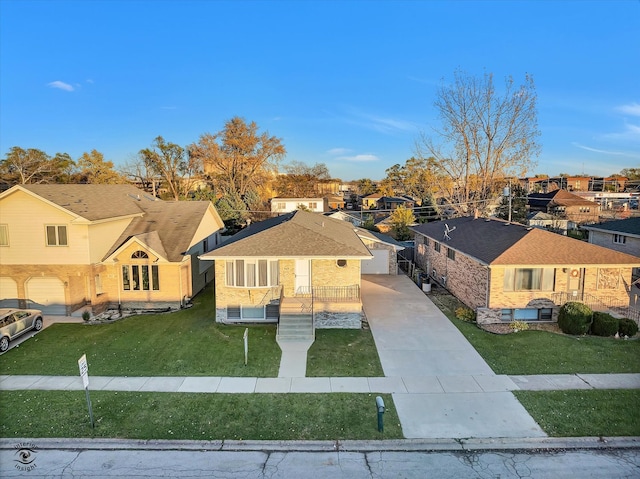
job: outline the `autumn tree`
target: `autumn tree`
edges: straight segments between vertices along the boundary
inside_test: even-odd
[[[241,117],[235,117],[226,122],[223,130],[215,134],[207,133],[201,135],[199,141],[188,147],[190,156],[203,164],[204,173],[214,181],[217,190],[223,195],[238,195],[241,199],[251,190],[258,190],[261,183],[272,179],[276,172],[278,163],[284,156],[286,151],[279,138],[270,135],[266,132],[259,134],[258,125],[254,122],[247,124]]]
[[[528,201],[526,191],[518,184],[514,184],[511,188],[507,187],[508,195],[503,195],[496,212],[497,217],[505,220],[509,220],[522,224],[527,224],[527,203]]]
[[[407,208],[403,205],[399,205],[390,215],[391,229],[393,235],[396,239],[401,241],[411,239],[411,231],[409,230],[409,226],[415,223],[416,219],[413,213],[412,209]]]
[[[527,75],[523,84],[517,87],[512,78],[507,76],[502,92],[498,92],[494,84],[493,75],[486,73],[481,78],[457,71],[452,84],[441,86],[436,93],[435,107],[440,117],[439,127],[435,127],[432,136],[422,133],[415,148],[420,159],[432,157],[436,175],[451,181],[437,181],[440,196],[444,197],[462,215],[476,208],[483,210],[499,195],[499,180],[511,176],[518,177],[534,166],[534,159],[539,153],[537,117],[537,97],[532,77]]]
[[[94,149],[90,153],[85,152],[78,160],[77,165],[80,176],[83,182],[91,184],[113,184],[124,183],[125,179],[115,170],[113,162],[104,160],[104,155]]]
[[[51,171],[50,175],[52,183],[62,183],[67,184],[76,182],[78,178],[77,170],[75,162],[68,153],[56,153],[54,157],[50,160],[51,164]]]
[[[15,146],[9,149],[9,151],[0,164],[0,173],[4,182],[11,184],[24,184],[50,182],[52,171],[52,166],[51,157],[41,150],[33,148],[25,149]]]
[[[166,142],[162,136],[157,136],[152,144],[152,148],[140,150],[139,154],[144,164],[153,174],[158,175],[163,179],[170,193],[174,200],[178,200],[185,197],[191,188],[197,174],[202,171],[202,164],[199,158],[191,154],[187,154],[184,148],[172,142]]]
[[[361,196],[367,196],[371,194],[376,193],[377,189],[376,185],[374,183],[371,179],[367,178],[363,178],[356,181],[356,192]]]
[[[435,173],[434,158],[418,158],[412,157],[406,161],[404,165],[396,164],[386,170],[386,176],[382,183],[389,185],[393,190],[395,194],[406,194],[423,201],[433,194],[436,188],[437,179]]]

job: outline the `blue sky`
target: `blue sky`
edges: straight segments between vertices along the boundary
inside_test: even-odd
[[[499,86],[508,74],[520,85],[527,73],[533,75],[538,95],[538,116],[542,148],[536,167],[527,173],[610,175],[624,168],[640,168],[640,1],[455,1],[167,1],[58,1],[0,0],[0,153],[3,157],[12,146],[42,149],[51,155],[67,151],[74,159],[95,148],[117,165],[133,159],[140,149],[149,147],[156,135],[185,146],[206,132],[218,132],[233,115],[257,122],[261,130],[281,138],[288,152],[285,160],[326,164],[334,177],[383,179],[386,169],[413,156],[420,132],[430,133],[437,122],[433,96],[442,81],[451,82],[457,69],[476,75],[492,72]]]

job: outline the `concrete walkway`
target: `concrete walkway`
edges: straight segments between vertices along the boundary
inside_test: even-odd
[[[402,378],[413,383],[412,392],[397,392],[392,395],[406,438],[486,437],[544,437],[545,433],[510,391],[516,388],[510,378],[496,375],[460,332],[419,288],[406,276],[365,275],[362,282],[362,292],[364,309],[374,337],[385,376]],[[437,382],[424,379],[437,377]]]

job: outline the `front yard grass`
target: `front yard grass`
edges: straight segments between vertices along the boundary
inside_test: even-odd
[[[542,331],[525,331],[502,335],[490,333],[478,328],[475,324],[462,321],[455,317],[455,308],[461,304],[454,297],[435,295],[431,298],[462,333],[489,365],[496,374],[521,375],[546,374],[605,373],[640,373],[640,339],[622,340],[592,336],[571,336]]]
[[[98,437],[140,439],[165,439],[220,440],[224,439],[283,440],[394,439],[403,437],[391,395],[382,395],[387,406],[383,433],[377,432],[377,415],[374,395],[337,393],[331,394],[219,394],[124,392],[91,391],[95,429],[90,427],[84,391],[30,391],[3,391],[0,407],[0,437]]]
[[[316,340],[309,350],[307,357],[307,377],[380,377],[384,375],[372,334],[369,329],[351,330],[329,329],[316,330]]]
[[[637,411],[637,407],[640,402],[640,390],[572,390],[568,391],[513,391],[517,398],[547,434],[554,437],[613,436],[640,436],[640,416]]]

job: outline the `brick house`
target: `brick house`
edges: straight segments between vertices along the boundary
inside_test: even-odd
[[[583,224],[597,222],[599,218],[600,210],[600,206],[596,203],[583,198],[566,190],[559,189],[548,193],[533,193],[528,196],[528,207],[531,212],[540,211],[545,212],[555,217],[568,220],[578,224]]]
[[[208,251],[220,241],[219,231],[225,226],[211,202],[180,202],[159,200],[130,185],[17,185],[0,195],[0,304],[9,307],[31,307],[43,310],[45,314],[70,314],[80,308],[98,313],[111,306],[139,308],[158,307],[180,308],[185,299],[194,295],[214,278],[211,263],[199,262],[197,255]]]
[[[415,262],[436,281],[446,287],[451,293],[476,312],[478,323],[492,323],[516,320],[533,321],[555,321],[560,306],[568,301],[584,301],[595,309],[606,310],[612,307],[629,307],[632,269],[640,265],[640,258],[542,230],[495,219],[462,217],[453,219],[423,224],[412,228],[415,233]]]
[[[306,211],[296,211],[250,225],[210,252],[199,257],[203,260],[214,260],[215,273],[216,321],[221,322],[279,322],[278,338],[285,336],[285,330],[294,320],[298,326],[298,334],[306,339],[312,339],[315,329],[337,327],[360,328],[363,315],[360,293],[361,277],[364,267],[360,263],[372,261],[372,267],[378,264],[379,270],[371,273],[395,274],[397,269],[395,252],[402,247],[391,240],[386,242],[367,230],[361,230],[349,223]]]

